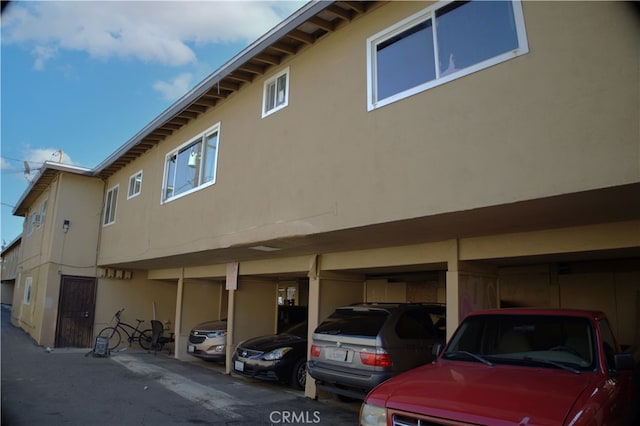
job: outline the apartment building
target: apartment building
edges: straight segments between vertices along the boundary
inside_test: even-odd
[[[17,264],[20,259],[21,237],[19,236],[9,243],[5,245],[3,240],[2,251],[0,255],[1,268],[0,273],[0,302],[4,305],[12,305],[15,285],[17,278]]]
[[[20,246],[21,255],[17,263],[11,321],[31,335],[37,343],[47,346],[68,346],[87,347],[92,346],[96,281],[96,249],[98,245],[100,228],[99,224],[105,184],[88,169],[51,162],[45,162],[37,175],[31,182],[14,209],[14,214],[25,217],[24,228]]]
[[[362,301],[446,302],[449,333],[469,310],[502,306],[554,306],[605,310],[625,345],[640,345],[640,71],[638,10],[624,2],[311,2],[224,64],[87,174],[62,173],[62,177],[90,182],[76,202],[89,205],[91,237],[71,241],[77,217],[65,232],[62,211],[44,238],[51,248],[49,256],[29,255],[33,236],[25,236],[21,279],[39,282],[39,298],[30,321],[41,329],[39,342],[48,344],[58,335],[60,279],[66,275],[96,280],[93,332],[103,327],[122,306],[132,318],[159,318],[176,333],[176,356],[185,357],[189,328],[204,320],[228,318],[227,361],[234,346],[244,339],[276,331],[278,300],[308,306],[310,331],[337,306]],[[43,193],[30,186],[15,213],[29,218],[60,184],[52,179]],[[60,244],[94,256],[92,269],[67,271],[85,262],[53,261]],[[306,394],[313,397],[315,388],[309,379]]]

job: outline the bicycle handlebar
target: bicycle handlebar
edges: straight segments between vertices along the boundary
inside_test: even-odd
[[[125,309],[126,308],[121,308],[123,309],[118,310],[115,315],[116,318],[120,319],[121,314]]]

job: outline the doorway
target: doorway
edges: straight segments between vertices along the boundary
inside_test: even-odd
[[[55,347],[79,347],[86,348],[92,346],[92,336],[95,308],[96,279],[91,277],[62,276],[61,281],[60,295],[58,307],[58,314],[55,343]]]

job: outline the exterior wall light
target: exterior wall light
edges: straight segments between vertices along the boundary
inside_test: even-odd
[[[63,226],[62,226],[64,234],[65,232],[66,234],[69,229],[70,225],[70,221],[68,220],[64,220],[63,222]]]

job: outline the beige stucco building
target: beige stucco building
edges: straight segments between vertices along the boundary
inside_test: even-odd
[[[99,218],[101,213],[104,183],[88,169],[55,163],[45,162],[17,205],[14,212],[25,217],[25,222],[21,245],[21,256],[17,266],[17,279],[13,297],[12,322],[25,330],[40,344],[48,346],[90,346],[92,341],[96,279],[96,249],[99,238]],[[71,302],[82,302],[83,307],[69,306]]]
[[[117,309],[124,307],[131,318],[158,318],[176,332],[175,356],[186,357],[186,337],[194,323],[228,317],[228,362],[234,346],[243,339],[276,331],[278,295],[290,288],[297,303],[308,306],[310,331],[338,305],[361,301],[446,301],[448,333],[472,309],[511,305],[592,308],[607,311],[624,345],[640,345],[640,66],[638,13],[629,4],[618,2],[513,2],[489,4],[480,11],[427,2],[321,2],[308,4],[229,61],[154,120],[97,167],[83,174],[58,171],[44,191],[31,187],[15,212],[28,218],[44,200],[56,194],[55,218],[46,217],[51,224],[23,239],[22,281],[29,275],[42,285],[31,308],[14,299],[14,318],[42,344],[54,343],[60,274],[97,278],[94,332],[103,327]],[[480,38],[469,15],[492,20],[493,34]],[[417,59],[415,45],[432,50],[432,57]],[[71,227],[63,233],[62,220],[71,217]],[[82,237],[76,237],[76,222],[83,222]],[[316,395],[311,379],[305,394]],[[47,248],[36,254],[37,243]]]
[[[2,247],[0,279],[0,302],[4,305],[12,305],[15,285],[16,281],[18,278],[17,268],[21,253],[21,237],[19,236],[5,246],[4,243]]]

